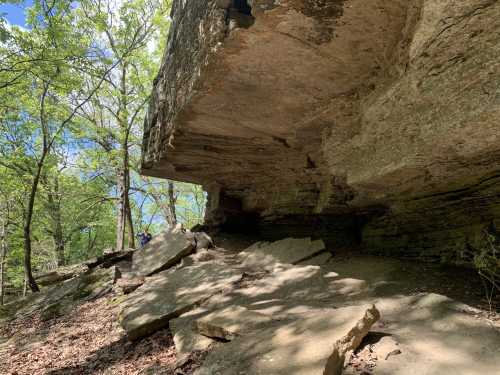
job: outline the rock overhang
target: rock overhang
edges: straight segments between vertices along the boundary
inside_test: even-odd
[[[500,101],[498,84],[500,76],[500,47],[494,36],[500,32],[500,5],[495,1],[482,0],[454,1],[405,0],[390,2],[286,0],[278,1],[175,1],[172,14],[173,24],[166,53],[155,87],[145,130],[142,167],[145,174],[202,184],[212,195],[208,211],[213,221],[222,221],[244,212],[272,221],[285,216],[370,216],[384,214],[363,236],[378,239],[381,230],[389,239],[395,228],[385,231],[386,223],[395,219],[406,232],[429,230],[424,222],[428,215],[438,218],[451,215],[449,226],[457,229],[498,219],[500,189],[496,188],[500,175]],[[430,229],[440,231],[437,221]],[[367,218],[353,221],[365,223]]]

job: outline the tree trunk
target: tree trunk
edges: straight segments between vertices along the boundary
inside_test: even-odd
[[[25,274],[23,286],[23,297],[26,297],[27,293],[28,284],[27,281],[26,274]]]
[[[129,199],[127,199],[127,207],[126,212],[127,214],[126,219],[127,223],[128,243],[128,247],[131,248],[135,248],[135,236],[133,224],[132,213],[131,211]]]
[[[33,180],[29,197],[25,213],[23,233],[24,237],[24,265],[26,282],[33,292],[39,292],[40,290],[32,274],[31,255],[32,251],[31,234],[31,228],[33,216],[34,206],[37,191],[46,154],[46,152],[44,152],[37,166],[36,173]]]
[[[122,159],[122,164],[119,168],[118,177],[118,186],[119,196],[117,222],[117,251],[124,250],[125,242],[125,235],[127,225],[128,227],[128,247],[134,247],[135,243],[133,225],[129,197],[130,183],[129,148],[129,138],[130,132],[128,114],[128,94],[126,76],[127,78],[127,64],[123,63],[121,66],[120,89],[120,106],[118,112],[118,117],[119,125],[122,131],[121,145]]]
[[[132,213],[130,203],[130,172],[128,162],[129,164],[128,153],[127,149],[127,156],[125,159],[126,163],[124,163],[125,177],[126,184],[125,187],[125,195],[124,193],[125,201],[125,208],[128,238],[128,248],[135,248],[135,237],[133,224]]]
[[[126,185],[125,180],[125,175],[123,170],[119,170],[118,174],[117,183],[118,194],[117,213],[116,246],[116,251],[120,251],[124,250],[125,240],[125,234],[126,212],[125,189]]]
[[[57,259],[57,263],[58,267],[65,265],[65,243],[63,231],[62,222],[61,207],[59,197],[59,184],[58,177],[55,175],[53,187],[48,181],[44,181],[48,192],[47,198],[48,202],[48,208],[51,221],[52,230],[51,231],[54,242],[55,251]]]
[[[173,227],[177,224],[176,207],[175,209],[176,198],[174,194],[174,186],[173,182],[169,181],[168,185],[169,207],[170,213],[171,226]]]
[[[4,305],[4,293],[5,295],[4,286],[4,277],[5,265],[5,261],[7,250],[6,228],[6,224],[4,220],[1,221],[0,236],[0,305]]]
[[[53,237],[55,244],[55,248],[57,259],[57,263],[58,267],[64,266],[66,264],[65,257],[65,245],[62,231],[62,227],[59,222],[56,228],[56,230],[53,236]]]

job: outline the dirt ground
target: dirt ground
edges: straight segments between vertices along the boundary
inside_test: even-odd
[[[0,374],[18,375],[29,374],[37,375],[88,374],[139,374],[149,367],[160,366],[173,369],[176,357],[172,339],[169,330],[163,330],[137,343],[131,343],[126,340],[124,332],[119,325],[116,318],[118,307],[113,294],[109,294],[97,300],[83,303],[75,308],[70,314],[43,322],[38,315],[15,321],[0,330],[0,337],[4,337],[4,343],[0,343]]]
[[[415,374],[429,374],[436,375],[448,373],[461,374],[493,374],[495,364],[489,360],[494,352],[500,350],[500,322],[497,314],[491,312],[484,296],[481,282],[471,270],[446,267],[396,259],[339,253],[321,267],[336,278],[337,296],[333,304],[337,307],[369,303],[376,303],[382,313],[382,320],[376,324],[359,349],[350,357],[346,374],[402,375]],[[190,374],[204,355],[200,353],[176,371],[176,353],[170,331],[163,330],[136,343],[128,342],[115,317],[119,311],[119,298],[111,292],[104,297],[78,305],[68,315],[44,321],[37,315],[15,321],[0,329],[0,374],[18,375],[29,374],[39,375],[80,374]],[[244,248],[246,244],[241,242],[237,247]],[[494,310],[500,305],[496,299]],[[480,364],[483,357],[488,359]]]

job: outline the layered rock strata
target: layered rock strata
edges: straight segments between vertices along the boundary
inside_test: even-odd
[[[315,235],[334,245],[361,243],[371,251],[453,262],[470,261],[470,253],[480,245],[484,228],[494,231],[500,217],[500,2],[493,0],[407,0],[389,1],[335,0],[328,1],[308,0],[175,0],[172,11],[172,25],[164,60],[154,87],[149,114],[145,124],[142,167],[143,174],[202,184],[209,193],[207,223],[237,230],[252,228],[272,237],[277,226],[280,237],[302,226],[303,235]]]

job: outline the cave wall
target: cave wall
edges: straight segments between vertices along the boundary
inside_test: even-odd
[[[308,234],[326,238],[331,246],[359,245],[369,252],[457,263],[470,261],[470,253],[481,244],[484,228],[494,232],[500,225],[500,4],[495,0],[375,0],[368,2],[360,0],[243,0],[175,0],[172,11],[172,26],[165,55],[154,89],[144,133],[142,171],[147,175],[202,184],[209,193],[206,224],[231,230],[257,230],[262,237]]]

